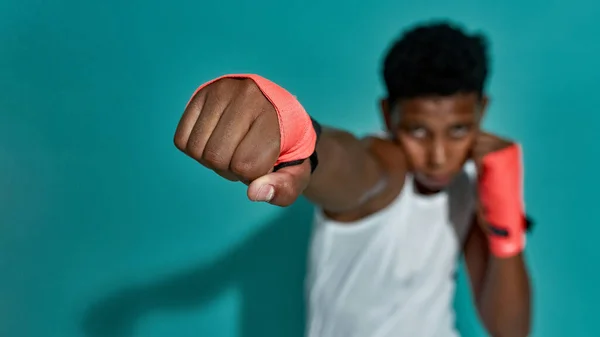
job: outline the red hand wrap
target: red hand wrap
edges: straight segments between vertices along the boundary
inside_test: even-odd
[[[483,158],[482,165],[482,171],[479,176],[478,192],[483,207],[485,219],[490,227],[489,241],[491,253],[499,257],[509,257],[520,253],[525,247],[525,233],[526,221],[523,197],[523,174],[521,154],[521,149],[519,145],[515,144],[504,149],[490,153]]]
[[[310,117],[300,103],[293,95],[283,88],[272,82],[258,75],[252,74],[232,74],[219,77],[201,85],[194,93],[193,97],[202,89],[208,85],[218,80],[225,78],[245,78],[253,80],[257,85],[264,95],[271,103],[277,112],[279,121],[280,139],[280,154],[275,166],[282,163],[305,159],[311,156],[315,149],[317,136]]]

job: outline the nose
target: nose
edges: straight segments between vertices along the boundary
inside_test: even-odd
[[[447,151],[444,142],[440,139],[436,139],[431,142],[431,147],[429,152],[430,166],[435,169],[440,168],[444,166],[447,160]]]

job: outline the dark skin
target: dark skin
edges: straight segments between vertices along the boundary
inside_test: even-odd
[[[511,142],[480,130],[480,124],[488,101],[486,97],[480,98],[475,94],[463,94],[443,98],[435,97],[411,99],[397,105],[396,110],[390,109],[387,101],[382,101],[382,109],[387,126],[396,136],[396,142],[403,148],[409,163],[409,169],[414,173],[418,189],[423,193],[436,193],[445,187],[449,180],[459,172],[467,159],[473,159],[478,167],[484,155],[511,146]],[[477,209],[464,249],[465,259],[479,315],[491,336],[527,336],[530,330],[530,290],[529,279],[525,262],[521,254],[510,258],[497,258],[489,253],[486,234],[488,227],[482,214],[481,209]]]
[[[177,128],[174,141],[177,148],[226,179],[247,183],[249,199],[284,206],[290,205],[302,194],[323,208],[329,216],[339,221],[351,223],[385,208],[402,190],[406,174],[410,172],[414,174],[418,191],[428,194],[439,193],[462,168],[466,160],[471,159],[478,163],[485,154],[507,147],[510,142],[479,130],[488,99],[475,94],[460,94],[444,97],[423,97],[403,100],[391,105],[386,99],[380,103],[387,128],[394,137],[388,140],[373,138],[358,139],[348,132],[329,128],[324,129],[317,147],[320,160],[318,169],[311,175],[309,163],[284,168],[276,172],[271,171],[279,154],[280,140],[277,112],[251,80],[224,79],[209,85],[195,96],[185,111]],[[479,315],[488,331],[493,337],[526,337],[530,329],[530,290],[527,270],[522,255],[503,259],[492,257],[487,246],[486,223],[478,211],[464,248],[465,258]]]

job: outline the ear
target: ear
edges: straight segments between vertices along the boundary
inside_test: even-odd
[[[480,99],[479,102],[479,109],[480,113],[479,122],[481,124],[484,118],[487,111],[487,109],[490,100],[488,96],[484,94]]]
[[[391,115],[391,109],[389,101],[387,98],[384,98],[380,100],[380,108],[385,125],[387,130],[390,131],[393,129],[393,125]]]

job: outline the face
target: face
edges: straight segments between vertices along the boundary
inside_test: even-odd
[[[382,101],[382,108],[387,127],[406,154],[417,184],[424,192],[436,192],[447,186],[455,175],[459,173],[468,157],[478,131],[481,119],[487,105],[487,98],[482,98],[476,94],[457,94],[452,96],[438,97],[426,97],[403,100],[390,107],[386,100]]]

